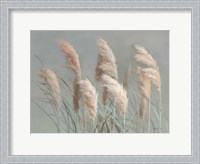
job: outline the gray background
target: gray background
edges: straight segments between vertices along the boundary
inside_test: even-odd
[[[169,31],[31,31],[31,98],[41,97],[42,94],[40,90],[32,81],[36,82],[40,81],[38,74],[39,70],[42,66],[40,62],[33,56],[36,55],[42,60],[44,65],[53,70],[61,76],[70,83],[72,83],[74,73],[66,68],[66,61],[63,55],[60,51],[57,45],[56,41],[59,39],[67,40],[71,43],[78,53],[81,65],[82,73],[82,78],[89,77],[93,84],[99,89],[98,83],[95,80],[95,71],[96,61],[98,50],[96,43],[96,38],[101,37],[106,40],[113,51],[116,57],[116,61],[118,66],[118,70],[119,80],[121,84],[123,81],[125,70],[130,63],[135,70],[136,63],[134,59],[135,50],[131,46],[136,43],[146,48],[147,51],[155,58],[160,69],[162,84],[162,105],[167,119],[169,115]],[[51,121],[38,107],[31,103],[31,133],[41,133],[56,132],[56,128]],[[135,74],[136,73],[132,72],[130,84],[130,90],[135,91],[137,87]],[[47,105],[46,108],[50,108]]]

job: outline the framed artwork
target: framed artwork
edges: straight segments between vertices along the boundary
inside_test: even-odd
[[[0,163],[115,163],[199,163],[199,28],[199,0],[192,1],[118,1],[32,1],[1,1],[1,110],[1,147]]]

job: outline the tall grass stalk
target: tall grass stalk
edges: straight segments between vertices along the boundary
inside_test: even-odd
[[[161,96],[161,81],[159,69],[156,62],[152,56],[151,55],[151,54],[146,51],[145,48],[138,45],[134,45],[135,49],[137,50],[137,54],[134,56],[136,60],[137,61],[147,66],[146,68],[137,67],[138,82],[142,85],[140,85],[140,91],[149,101],[149,106],[148,128],[148,132],[150,132],[151,118],[151,103],[150,99],[151,95],[151,88],[153,83],[156,86],[157,90],[160,94]],[[160,129],[161,127],[161,111],[160,113]],[[161,98],[160,99],[161,101]]]
[[[99,48],[99,53],[98,53],[96,66],[95,75],[96,80],[102,82],[102,75],[106,74],[107,75],[112,78],[117,80],[118,78],[118,74],[117,69],[116,60],[115,56],[113,52],[106,41],[101,38],[100,37],[97,41],[97,44]],[[106,105],[106,102],[108,98],[108,93],[107,88],[105,85],[103,88],[103,96],[102,94],[103,105]]]
[[[117,101],[113,100],[113,107],[114,105],[113,112],[113,118],[111,120],[111,130],[114,131],[114,120],[116,116],[116,102]]]
[[[124,132],[125,134],[125,129],[126,119],[125,121],[126,117],[126,113],[125,112],[123,113],[124,119],[123,117],[124,128]]]
[[[149,110],[148,114],[149,112],[148,117],[148,134],[150,131],[151,126],[150,128],[151,122],[151,98],[149,96]]]
[[[159,109],[160,113],[160,121],[159,119],[160,123],[160,127],[159,125],[160,132],[162,132],[162,112],[161,99],[161,92],[160,90],[159,98],[159,102],[160,102],[159,106],[160,110]]]

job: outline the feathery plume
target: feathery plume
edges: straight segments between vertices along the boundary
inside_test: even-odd
[[[161,90],[160,86],[161,88],[161,83],[159,70],[151,68],[144,68],[143,70],[146,75],[148,78],[149,79],[151,80],[153,84],[155,84],[156,87],[158,92],[162,91]]]
[[[123,86],[118,83],[118,81],[105,74],[103,75],[102,76],[103,85],[107,88],[108,93],[111,94],[114,98],[116,102],[119,106],[121,113],[125,113],[127,109],[128,103],[127,93],[125,89],[124,90]]]
[[[156,62],[151,55],[152,54],[150,54],[142,47],[138,45],[134,45],[134,46],[137,51],[139,53],[135,55],[135,59],[139,62],[148,66],[150,67],[147,68],[143,68],[143,71],[146,77],[151,80],[151,82],[155,84],[157,88],[157,91],[160,92],[161,90],[161,80],[160,76],[159,67],[158,67]]]
[[[137,78],[138,82],[139,83],[141,84],[139,88],[140,91],[142,95],[148,99],[150,98],[151,92],[151,81],[145,73],[143,69],[144,68],[138,67],[136,69]]]
[[[51,70],[47,68],[44,68],[40,69],[40,71],[39,76],[44,80],[43,84],[45,85],[47,89],[46,93],[50,98],[51,103],[52,103],[57,111],[59,111],[59,110],[61,106],[61,90],[59,81],[55,73]]]
[[[139,89],[141,94],[141,101],[139,113],[140,114],[140,118],[143,120],[147,110],[147,100],[150,100],[151,92],[151,81],[148,77],[146,73],[145,73],[143,68],[139,67],[137,67],[136,70],[137,77],[138,81],[138,83],[140,83]]]
[[[100,52],[99,52],[97,60],[96,73],[96,80],[101,80],[101,76],[104,74],[106,74],[115,79],[118,79],[117,70],[116,60],[114,55],[112,51],[109,47],[106,41],[100,38],[100,39],[97,40],[97,43],[99,47]]]
[[[137,61],[148,66],[149,67],[145,68],[137,67],[136,74],[137,72],[138,82],[138,83],[142,84],[140,85],[139,89],[142,95],[141,99],[140,112],[140,117],[143,121],[147,108],[147,99],[149,103],[149,109],[148,128],[148,133],[150,130],[151,110],[150,104],[151,104],[150,98],[151,96],[151,87],[152,83],[155,84],[156,87],[158,92],[161,94],[161,81],[159,69],[156,62],[151,55],[143,47],[136,45],[134,45],[135,49],[136,49],[138,54],[135,55],[135,57],[136,61]]]
[[[97,111],[97,107],[98,95],[95,88],[94,88],[91,83],[87,78],[86,80],[82,80],[78,82],[80,89],[81,96],[84,101],[85,104],[88,109],[90,118],[94,121],[94,120],[96,116]]]
[[[141,63],[149,66],[155,68],[157,68],[157,66],[156,62],[151,55],[152,54],[150,54],[142,47],[138,45],[134,45],[135,49],[137,50],[138,54],[135,55],[135,57],[136,61],[141,62]]]
[[[80,77],[81,75],[81,70],[80,66],[79,57],[76,51],[71,44],[65,41],[59,41],[58,44],[62,52],[64,53],[68,60],[68,66],[74,71],[76,75]]]

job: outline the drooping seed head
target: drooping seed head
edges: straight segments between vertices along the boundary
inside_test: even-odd
[[[161,83],[160,74],[158,69],[150,68],[144,68],[143,71],[147,77],[149,79],[150,79],[153,84],[155,84],[156,87],[158,92],[162,91],[161,90]]]
[[[46,87],[47,89],[46,93],[49,97],[52,104],[53,104],[57,111],[59,111],[59,110],[61,106],[61,90],[59,81],[55,73],[51,70],[47,68],[41,68],[40,71],[39,75],[43,81],[43,83]]]
[[[140,83],[139,89],[141,94],[148,99],[150,98],[151,92],[151,81],[145,73],[143,69],[144,68],[138,67],[136,69],[137,78],[139,85]]]
[[[101,76],[104,74],[106,74],[115,79],[118,79],[117,69],[116,60],[114,54],[108,45],[106,41],[100,38],[100,39],[97,40],[97,42],[99,49],[99,53],[97,58],[96,73],[96,80],[101,80]]]
[[[89,112],[89,115],[92,120],[94,120],[96,116],[97,111],[97,107],[98,95],[96,91],[96,90],[88,79],[84,80],[82,80],[78,82],[80,89],[81,96]]]
[[[148,53],[145,49],[145,48],[138,45],[134,45],[135,49],[136,49],[138,54],[137,54],[134,56],[136,60],[137,61],[148,66],[155,68],[157,68],[157,66],[156,62],[151,55],[151,54]]]
[[[118,105],[120,109],[121,113],[125,113],[127,109],[128,105],[127,91],[126,93],[126,91],[121,84],[118,83],[118,81],[105,74],[103,76],[102,74],[102,79],[104,87],[106,87],[109,94],[112,95]]]
[[[67,60],[67,65],[74,71],[77,76],[81,76],[81,70],[80,65],[79,58],[78,54],[71,44],[66,41],[61,40],[61,41],[58,42],[58,44],[61,50],[64,54],[66,57],[68,61]]]

